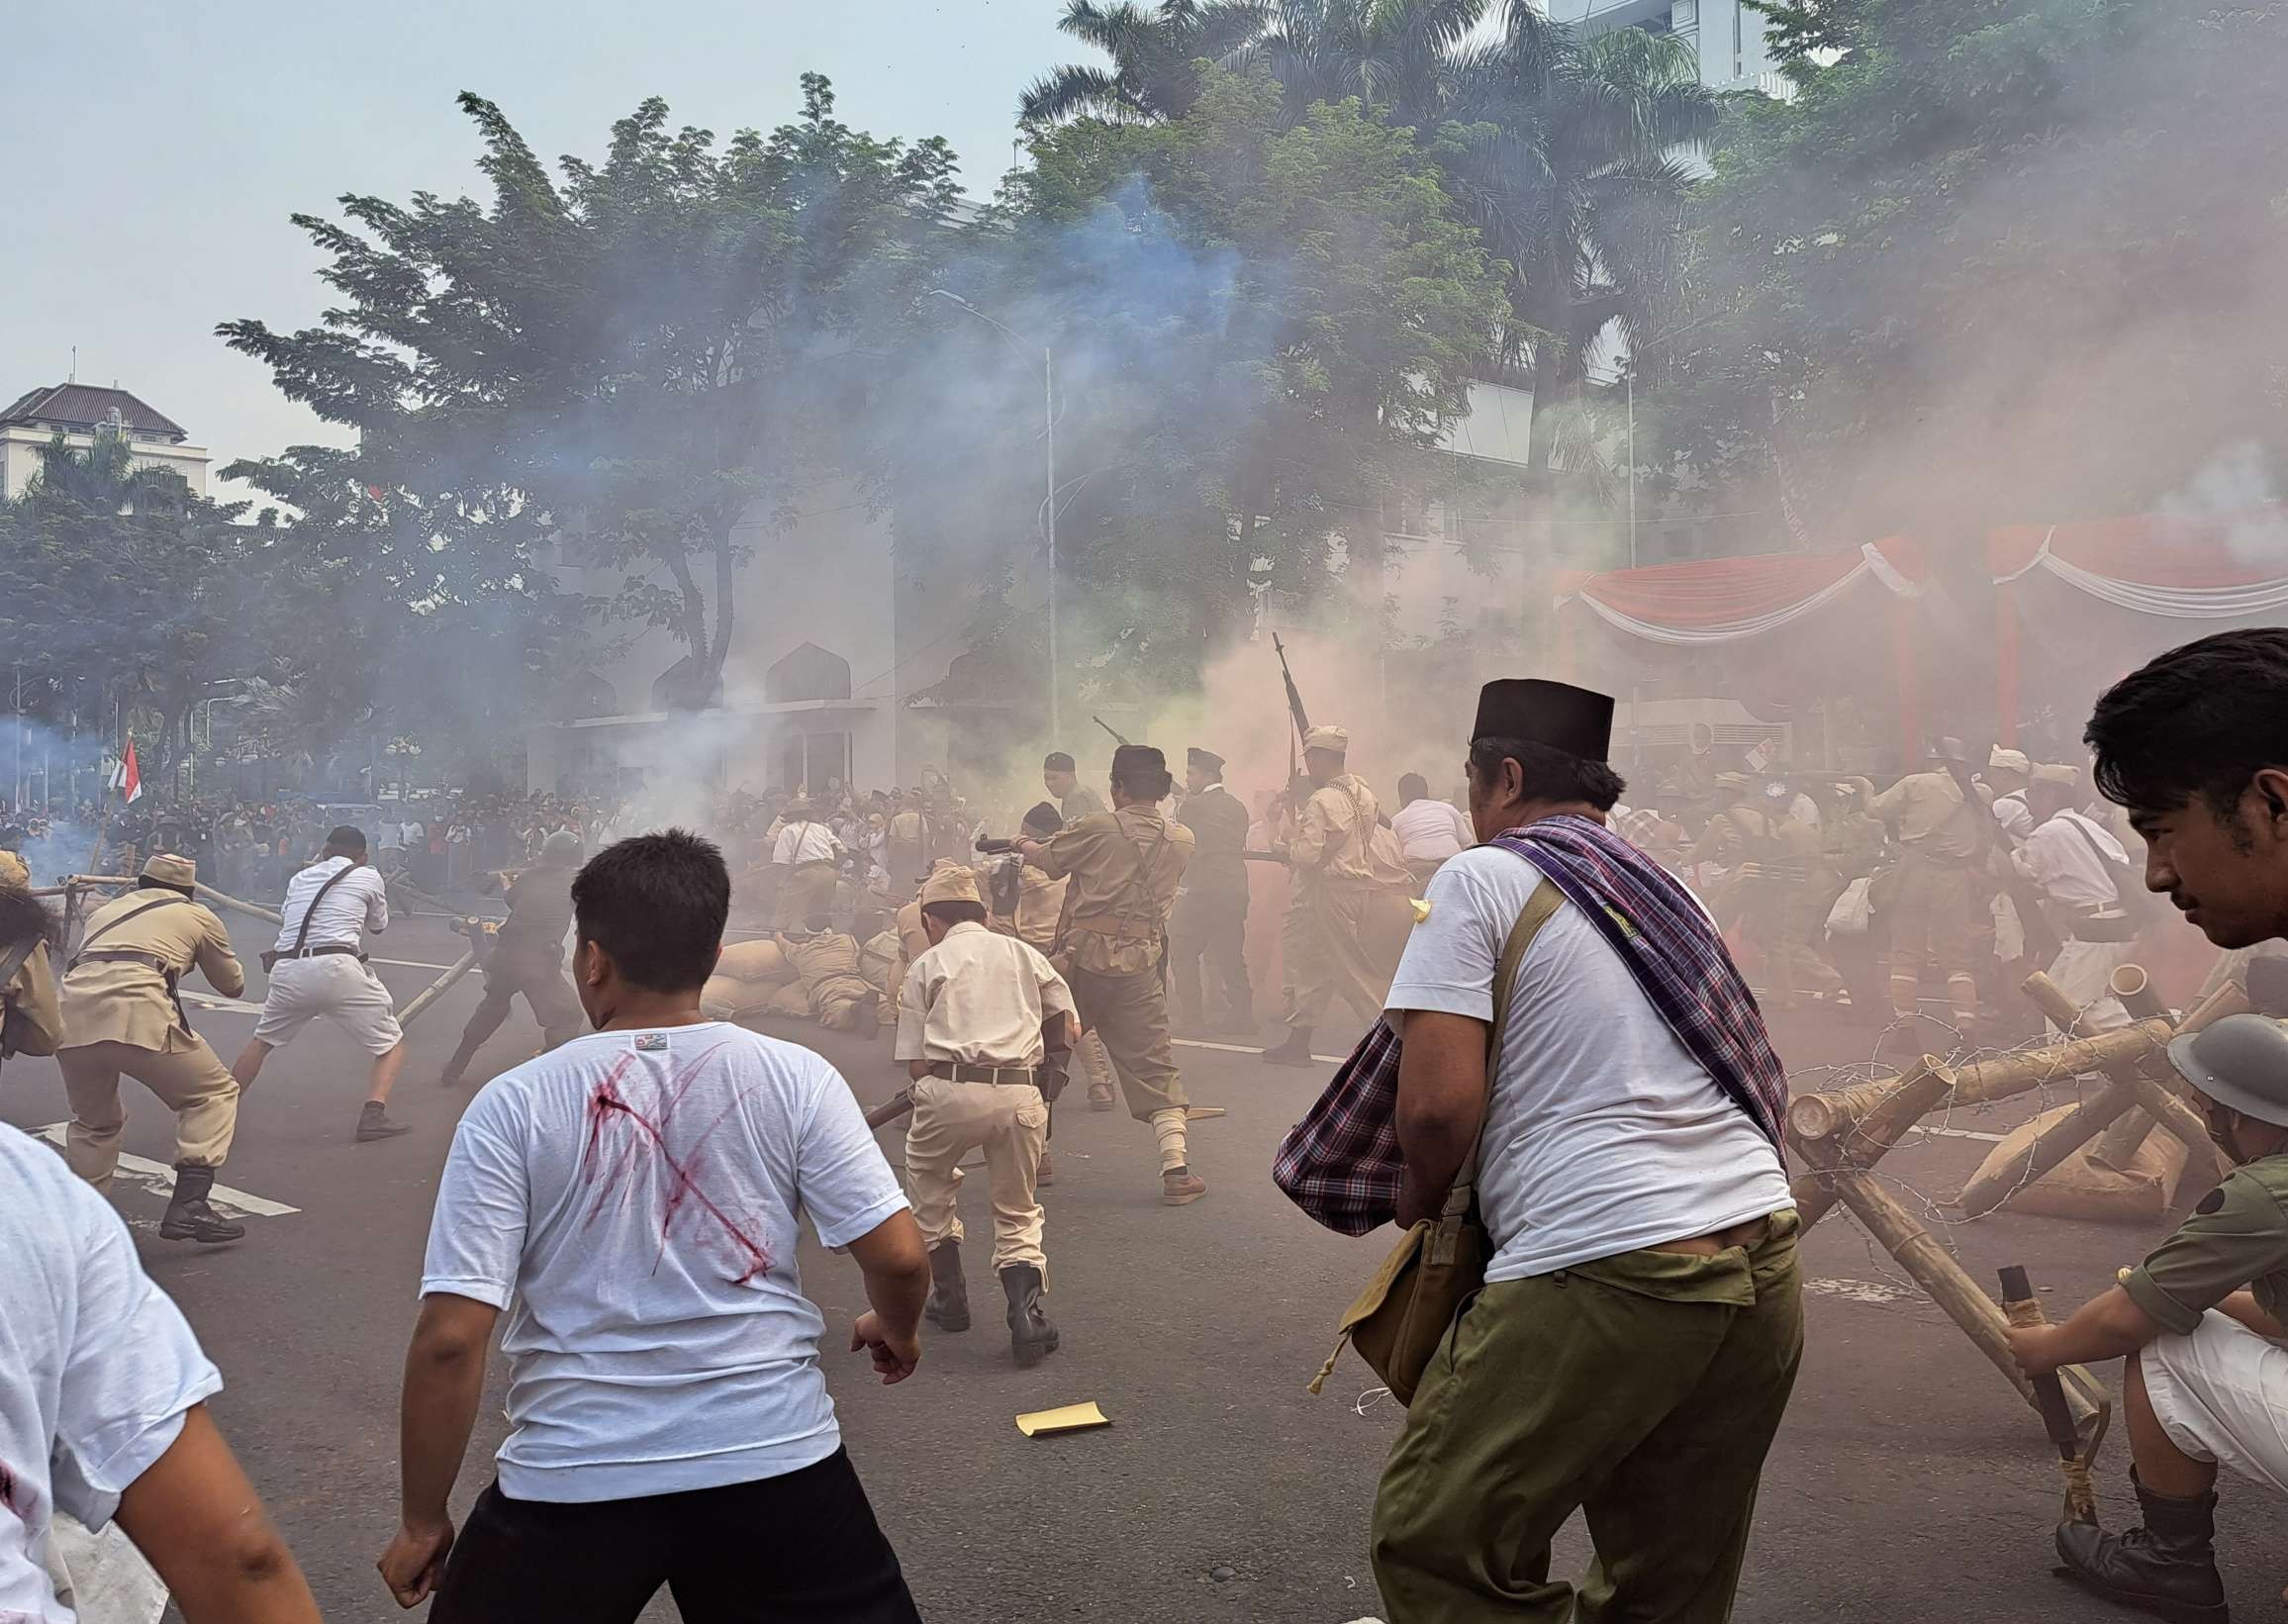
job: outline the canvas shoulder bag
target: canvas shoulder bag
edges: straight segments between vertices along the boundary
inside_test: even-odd
[[[1563,896],[1547,878],[1542,878],[1510,930],[1494,972],[1486,1063],[1486,1110],[1437,1218],[1419,1220],[1407,1231],[1340,1320],[1338,1343],[1309,1387],[1316,1394],[1332,1373],[1345,1343],[1353,1347],[1401,1404],[1410,1403],[1421,1378],[1466,1299],[1482,1286],[1490,1247],[1477,1201],[1477,1179],[1483,1134],[1517,972],[1534,937],[1563,903]]]

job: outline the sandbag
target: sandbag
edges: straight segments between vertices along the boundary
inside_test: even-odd
[[[795,972],[779,942],[768,938],[723,945],[715,973],[715,977],[749,983],[779,981],[791,977]]]
[[[2002,1205],[2014,1212],[2099,1221],[2148,1224],[2166,1215],[2171,1194],[2188,1158],[2186,1148],[2174,1135],[2155,1126],[2122,1173],[2090,1161],[2097,1140],[2075,1151],[2042,1179],[2012,1194]],[[2024,1167],[2033,1138],[2076,1107],[2070,1102],[2046,1111],[2007,1134],[1982,1163],[1972,1182],[1993,1178],[2012,1179],[2012,1167]]]

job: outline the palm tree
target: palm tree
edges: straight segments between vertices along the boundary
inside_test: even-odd
[[[1389,123],[1411,127],[1427,137],[1445,122],[1457,84],[1456,69],[1469,58],[1463,44],[1484,15],[1489,0],[1280,0],[1267,34],[1241,53],[1243,63],[1263,65],[1283,86],[1288,118],[1300,119],[1311,104],[1355,97]]]
[[[1192,64],[1201,58],[1222,62],[1256,39],[1268,16],[1262,0],[1164,0],[1149,9],[1130,0],[1100,6],[1096,0],[1069,0],[1059,30],[1099,49],[1112,59],[1112,68],[1072,64],[1053,70],[1021,93],[1018,124],[1029,131],[1075,117],[1090,116],[1123,122],[1156,122],[1183,116],[1197,94]]]

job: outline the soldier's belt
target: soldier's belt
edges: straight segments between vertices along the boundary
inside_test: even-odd
[[[1157,925],[1148,928],[1131,925],[1119,921],[1103,922],[1081,919],[1068,920],[1063,929],[1068,933],[1079,932],[1116,940],[1157,941],[1163,933]]]
[[[931,1062],[928,1069],[931,1076],[944,1080],[1004,1086],[1037,1086],[1037,1073],[1033,1068],[998,1067],[969,1063]]]

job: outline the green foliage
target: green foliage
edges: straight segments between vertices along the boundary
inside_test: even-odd
[[[1026,89],[1019,99],[1019,127],[1034,131],[1077,116],[1145,123],[1182,116],[1190,110],[1198,92],[1197,61],[1222,62],[1248,45],[1264,28],[1269,11],[1262,0],[1164,0],[1149,9],[1127,0],[1101,6],[1094,0],[1068,0],[1058,29],[1111,57],[1111,69],[1083,64],[1058,67]]]
[[[2151,507],[2239,439],[2279,447],[2288,381],[2281,290],[2288,249],[2278,175],[2288,171],[2288,134],[2274,114],[2278,65],[2288,59],[2288,7],[2273,3],[2149,7],[2119,0],[1829,0],[1769,9],[1799,93],[1791,105],[1744,97],[1728,106],[1692,251],[1690,334],[1666,355],[1671,388],[1656,409],[1708,489],[1732,506],[1744,495],[1784,501],[1805,538],[1853,538]]]

